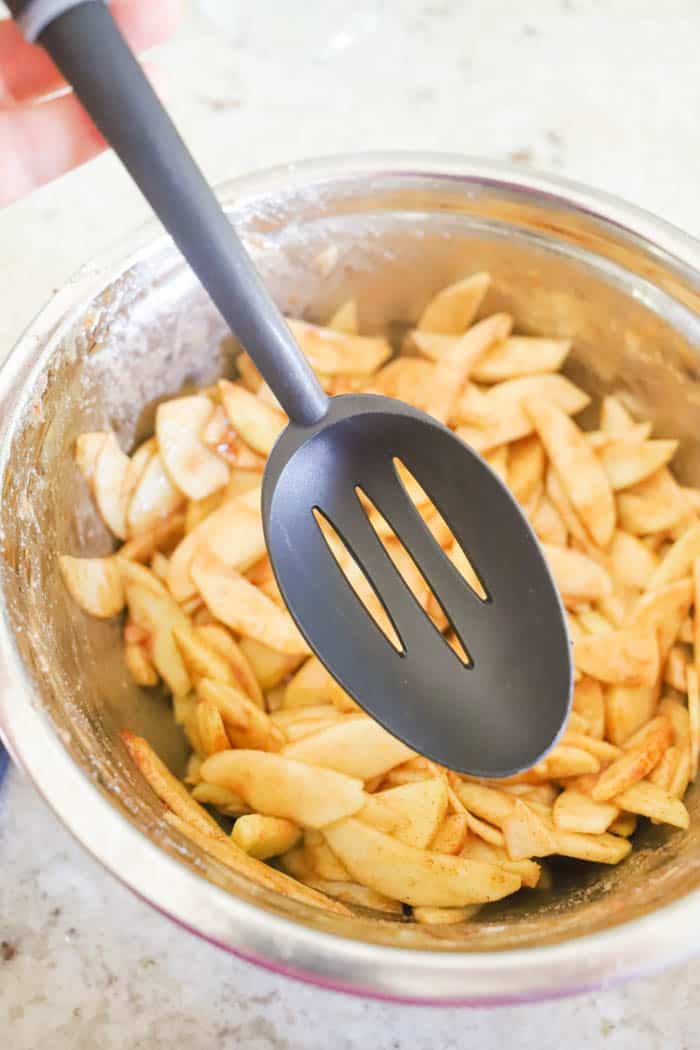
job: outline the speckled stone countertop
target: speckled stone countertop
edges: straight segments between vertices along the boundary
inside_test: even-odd
[[[288,0],[260,0],[253,6],[222,0],[193,1],[178,39],[160,52],[159,61],[172,73],[171,106],[180,126],[212,182],[265,165],[321,154],[398,148],[462,152],[517,161],[574,177],[627,197],[700,236],[700,82],[697,63],[700,6],[690,0],[532,0],[524,6],[508,0],[358,0],[353,4],[315,0],[292,7]],[[608,1048],[612,1050],[690,1050],[700,1045],[700,961],[625,987],[556,1003],[485,1011],[394,1007],[318,991],[254,969],[194,939],[142,904],[81,851],[20,774],[12,770],[0,796],[0,1045],[15,1050],[180,1050],[329,1050],[412,1050]],[[145,206],[112,157],[106,157],[0,214],[0,357],[4,356],[37,309],[83,262],[145,219]]]

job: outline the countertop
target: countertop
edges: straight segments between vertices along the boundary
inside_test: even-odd
[[[696,71],[700,6],[689,0],[533,0],[524,7],[506,0],[386,0],[382,3],[310,0],[293,8],[288,0],[260,0],[254,7],[225,0],[193,1],[178,38],[154,56],[171,74],[170,104],[183,133],[212,181],[271,164],[319,154],[400,148],[459,152],[505,159],[567,175],[625,196],[700,236],[700,79]],[[275,1050],[410,1050],[517,1047],[521,1050],[575,1050],[586,1047],[685,1050],[698,1046],[700,960],[649,979],[593,995],[542,1005],[481,1010],[394,1007],[323,992],[262,972],[203,944],[145,906],[80,850],[20,773],[12,770],[0,793],[0,1040],[14,1050],[132,1050],[161,1048]],[[147,209],[112,157],[106,156],[0,214],[0,357],[5,355],[38,308],[84,261],[145,220]]]

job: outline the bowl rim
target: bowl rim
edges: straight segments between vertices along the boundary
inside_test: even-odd
[[[36,788],[84,848],[133,892],[180,925],[233,954],[283,974],[325,987],[380,999],[423,1004],[482,1005],[547,999],[582,991],[666,967],[697,950],[696,925],[700,917],[700,889],[654,911],[604,930],[544,946],[486,952],[430,951],[371,944],[313,929],[235,897],[180,863],[155,844],[113,806],[69,756],[47,714],[41,710],[10,630],[5,594],[0,593],[0,734],[15,762],[27,772]],[[470,181],[558,201],[569,210],[609,224],[643,242],[648,252],[674,260],[700,290],[700,241],[669,223],[614,196],[562,178],[509,165],[450,154],[398,152],[345,155],[287,164],[224,181],[216,190],[234,214],[294,184],[295,190],[351,179],[392,176],[398,180],[422,177],[468,185]],[[160,250],[170,240],[153,218],[83,266],[35,317],[0,369],[0,404],[9,407],[0,420],[0,474],[5,472],[12,438],[34,385],[31,381],[43,368],[64,329],[98,291],[125,270]]]

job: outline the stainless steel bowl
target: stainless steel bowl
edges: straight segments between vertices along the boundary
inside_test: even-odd
[[[559,995],[663,966],[695,950],[700,912],[700,802],[697,788],[690,791],[691,829],[687,834],[648,826],[630,859],[614,870],[571,864],[562,868],[552,893],[529,892],[510,905],[488,907],[463,927],[428,928],[367,917],[332,918],[255,888],[205,856],[163,824],[158,803],[128,761],[116,734],[125,725],[147,735],[175,770],[181,771],[186,752],[165,700],[134,688],[123,666],[118,626],[85,618],[66,594],[56,570],[59,552],[105,553],[112,547],[72,462],[72,442],[84,430],[113,426],[127,448],[148,425],[149,407],[189,382],[204,383],[230,368],[221,322],[169,241],[151,228],[125,251],[89,266],[50,303],[16,347],[0,377],[2,504],[0,724],[11,753],[84,846],[137,893],[184,926],[238,955],[330,987],[401,1000],[472,1003],[524,1000]],[[412,321],[434,290],[472,271],[486,267],[495,277],[486,309],[509,309],[522,331],[573,337],[570,372],[593,393],[620,392],[639,412],[655,420],[657,432],[682,438],[681,469],[687,480],[700,483],[700,244],[638,209],[572,184],[463,158],[395,155],[349,158],[283,168],[228,184],[220,192],[283,309],[318,320],[351,293],[358,297],[364,328],[379,329],[388,321]]]

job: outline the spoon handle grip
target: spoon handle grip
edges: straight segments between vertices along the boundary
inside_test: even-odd
[[[261,280],[244,247],[105,5],[91,0],[57,0],[12,0],[10,8],[21,26],[39,26],[38,38],[116,153],[176,243],[230,327],[251,356],[292,421],[303,425],[319,421],[327,411],[329,401]],[[46,13],[58,9],[59,15],[46,23]]]

